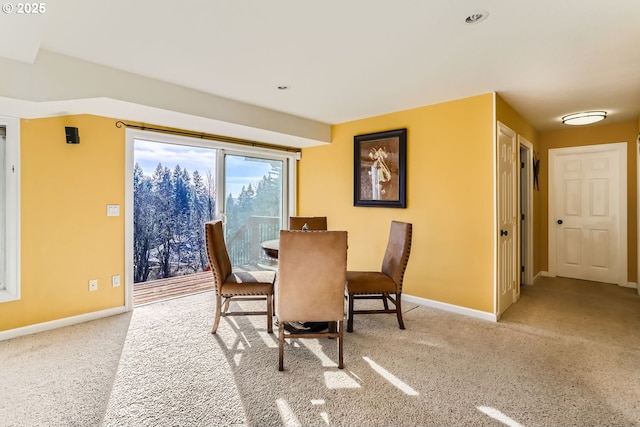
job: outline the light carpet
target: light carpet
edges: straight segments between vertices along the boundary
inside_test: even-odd
[[[105,420],[106,426],[173,425],[334,426],[438,426],[453,425],[572,426],[637,425],[640,419],[639,341],[622,343],[571,334],[508,321],[492,323],[418,306],[405,306],[407,330],[400,331],[393,315],[356,316],[355,332],[345,336],[345,370],[337,370],[335,340],[296,340],[285,349],[285,372],[277,372],[277,337],[266,333],[264,317],[223,318],[217,335],[211,335],[213,293],[209,293],[135,310]]]
[[[294,340],[285,347],[285,372],[277,371],[277,334],[267,334],[263,316],[222,318],[217,335],[209,334],[213,319],[214,294],[209,292],[140,307],[132,313],[51,332],[0,343],[0,360],[9,360],[10,373],[0,375],[3,396],[19,396],[16,406],[0,403],[0,425],[93,426],[496,426],[640,426],[640,299],[635,290],[600,284],[596,288],[586,281],[539,281],[535,286],[523,288],[521,301],[511,307],[500,322],[492,323],[416,305],[405,305],[405,331],[399,330],[394,315],[357,315],[354,333],[345,333],[345,370],[336,369],[336,340]],[[87,363],[98,357],[103,357],[97,367]]]

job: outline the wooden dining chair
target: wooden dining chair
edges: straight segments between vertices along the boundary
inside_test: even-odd
[[[327,217],[310,217],[294,216],[289,218],[289,230],[303,230],[305,223],[307,226],[306,230],[327,230]]]
[[[267,325],[267,332],[272,333],[273,302],[275,271],[233,271],[225,242],[222,224],[220,220],[205,222],[206,247],[209,260],[214,279],[216,295],[215,319],[211,334],[216,334],[221,316],[258,315],[266,315]],[[236,301],[261,300],[266,300],[266,311],[229,311],[229,305],[232,298]]]
[[[280,235],[280,244],[278,278],[276,285],[276,313],[279,329],[279,370],[283,371],[283,363],[285,339],[310,338],[336,338],[338,353],[338,368],[343,369],[344,298],[347,260],[347,231],[312,231],[306,232],[281,230]],[[326,332],[308,332],[288,333],[284,325],[291,322],[334,322],[337,327]]]
[[[347,279],[346,294],[348,301],[348,311],[347,332],[353,332],[354,314],[396,313],[400,329],[405,329],[402,316],[401,299],[403,280],[410,253],[412,236],[412,224],[403,222],[392,221],[390,230],[389,239],[382,263],[381,271],[347,271]],[[358,299],[379,299],[383,301],[384,309],[364,309],[356,310],[353,303]],[[393,308],[389,308],[389,301],[393,304]]]

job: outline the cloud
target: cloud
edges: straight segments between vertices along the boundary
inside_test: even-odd
[[[216,150],[203,148],[153,142],[141,140],[136,140],[134,146],[134,156],[135,162],[139,164],[145,174],[150,175],[153,173],[159,163],[173,170],[177,164],[182,168],[188,170],[191,175],[196,170],[203,175],[208,171],[215,172],[216,154]]]
[[[201,175],[206,175],[210,171],[215,177],[216,155],[216,149],[204,148],[140,140],[136,139],[134,146],[134,163],[139,164],[145,175],[152,175],[159,163],[172,170],[178,165],[188,171],[191,176],[196,169]],[[235,197],[239,194],[243,186],[247,187],[250,183],[255,187],[260,180],[271,171],[273,161],[264,159],[241,156],[229,155],[226,159],[226,182],[225,195],[232,193]]]

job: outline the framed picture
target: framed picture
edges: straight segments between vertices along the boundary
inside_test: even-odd
[[[382,132],[354,136],[354,206],[406,208],[406,154],[407,128]]]

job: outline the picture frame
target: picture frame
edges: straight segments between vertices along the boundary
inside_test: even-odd
[[[368,207],[406,208],[406,163],[407,129],[403,128],[389,131],[354,136],[354,206]]]

